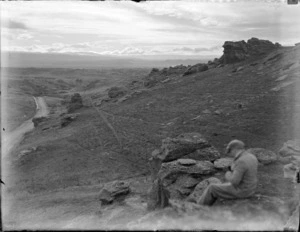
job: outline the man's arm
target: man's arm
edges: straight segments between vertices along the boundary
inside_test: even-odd
[[[234,187],[238,186],[242,179],[246,170],[246,168],[243,162],[238,162],[235,167],[233,171],[233,172],[228,171],[225,175],[225,179],[230,182]]]

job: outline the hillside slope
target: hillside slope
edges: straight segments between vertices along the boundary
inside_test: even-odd
[[[51,127],[59,118],[59,114],[54,114],[49,119],[47,128],[40,126],[28,134],[12,158],[13,179],[7,191],[12,195],[16,194],[8,214],[18,205],[22,208],[13,220],[8,221],[10,225],[30,225],[27,217],[21,214],[28,211],[37,216],[38,211],[44,212],[37,217],[42,220],[52,214],[53,220],[45,223],[51,227],[54,221],[59,221],[59,216],[66,212],[66,219],[71,220],[68,229],[79,224],[70,219],[83,215],[89,215],[86,226],[102,217],[94,215],[102,210],[96,205],[97,193],[104,183],[118,179],[130,179],[135,187],[134,193],[144,202],[147,188],[149,187],[149,176],[148,159],[152,151],[161,146],[161,140],[167,137],[174,137],[185,132],[198,132],[203,134],[222,154],[227,143],[234,138],[241,139],[250,147],[261,147],[277,152],[284,142],[291,139],[300,139],[299,132],[299,97],[297,93],[300,89],[299,75],[300,71],[300,47],[278,48],[269,53],[250,58],[240,62],[211,68],[205,71],[185,76],[173,74],[169,81],[161,81],[152,87],[139,86],[131,89],[127,98],[111,99],[106,98],[97,106],[92,107],[89,101],[85,101],[86,106],[76,111],[79,115],[75,121],[63,128]],[[260,183],[258,191],[263,194],[278,197],[285,200],[293,196],[292,185],[284,180],[282,174],[282,164],[270,165],[260,169]],[[126,213],[128,221],[137,216],[137,208],[130,216],[121,209],[117,217],[112,215],[105,223],[116,221]],[[31,147],[37,147],[36,151],[18,159],[19,152]],[[56,226],[66,225],[61,220]],[[45,209],[49,209],[49,214],[44,213]],[[104,99],[94,99],[94,103]],[[85,97],[93,96],[86,93]],[[98,222],[97,226],[105,225]],[[57,206],[54,211],[53,205]]]

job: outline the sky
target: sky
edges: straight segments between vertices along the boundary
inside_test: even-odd
[[[252,37],[266,39],[286,45],[293,45],[300,41],[300,5],[287,5],[286,1],[258,1],[212,0],[210,1],[151,1],[140,3],[129,1],[108,1],[104,2],[74,1],[57,2],[53,1],[17,1],[1,2],[1,51],[8,51],[28,52],[37,53],[67,53],[77,55],[106,55],[124,57],[160,58],[165,57],[172,59],[192,57],[200,57],[210,55],[220,56],[223,50],[222,46],[226,40],[234,41],[241,40],[246,41]]]

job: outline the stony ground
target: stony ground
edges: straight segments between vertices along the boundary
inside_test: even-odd
[[[277,152],[286,140],[299,139],[299,111],[300,101],[297,93],[300,88],[299,76],[300,72],[300,47],[296,48],[283,48],[266,56],[182,77],[178,75],[169,81],[150,88],[146,88],[122,101],[108,101],[98,105],[97,93],[101,99],[105,93],[102,86],[93,84],[89,87],[84,84],[72,83],[59,95],[51,95],[45,98],[48,104],[52,109],[49,120],[50,130],[40,126],[28,134],[20,145],[12,154],[11,166],[13,173],[12,182],[6,185],[7,208],[4,217],[7,228],[80,228],[85,229],[106,228],[113,225],[117,228],[164,228],[170,220],[169,226],[176,228],[187,223],[193,228],[211,226],[230,228],[238,222],[240,216],[226,209],[216,214],[213,210],[210,215],[216,215],[208,224],[195,222],[202,216],[184,216],[181,212],[178,220],[172,209],[150,213],[145,210],[146,192],[150,186],[148,160],[152,151],[161,146],[161,140],[167,137],[173,137],[185,132],[198,132],[204,135],[222,154],[227,143],[234,138],[241,139],[250,147],[261,147]],[[258,193],[286,201],[295,197],[295,190],[292,183],[283,178],[282,162],[259,167],[259,180]],[[104,183],[125,178],[132,182],[132,192],[125,200],[107,207],[100,207],[97,195]],[[84,107],[75,112],[80,114],[74,122],[63,128],[51,128],[51,124],[56,121],[63,109],[60,101],[67,98],[67,93],[78,91],[84,96]],[[249,228],[282,229],[285,218],[279,219],[267,212],[261,221],[244,218],[248,223]],[[21,151],[31,147],[38,147],[35,151],[19,159],[18,155]],[[215,224],[211,222],[223,217],[227,219],[228,224]],[[90,96],[97,105],[95,108],[91,107]],[[241,223],[234,228],[245,229],[245,224]],[[239,67],[243,67],[240,71],[232,72]],[[130,81],[140,78],[131,76]]]

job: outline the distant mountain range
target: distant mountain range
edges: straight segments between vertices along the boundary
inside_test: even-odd
[[[185,65],[193,65],[197,63],[205,63],[209,60],[215,58],[215,56],[207,56],[199,58],[194,57],[190,58],[178,59],[173,59],[167,58],[155,59],[151,57],[146,58],[142,57],[138,58],[132,57],[124,57],[100,55],[72,54],[48,53],[39,53],[17,52],[4,52],[1,54],[2,58],[1,67],[18,67],[25,68],[29,67],[42,68],[132,68],[145,67],[143,68],[164,67],[173,66],[182,64]]]

